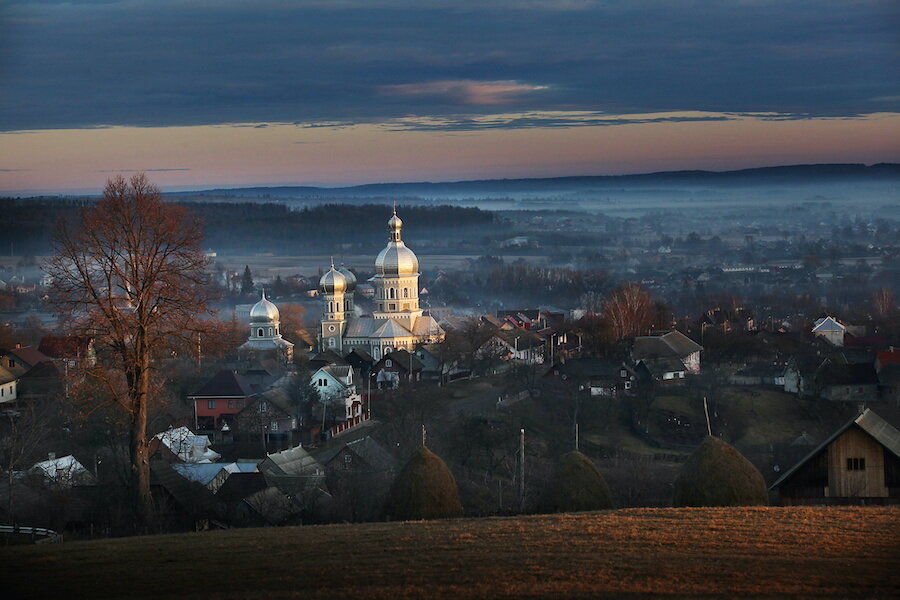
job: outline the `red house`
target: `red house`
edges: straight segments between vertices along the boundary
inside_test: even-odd
[[[256,393],[250,384],[237,371],[221,370],[214,376],[197,392],[187,397],[194,405],[196,431],[218,431],[226,423],[232,424],[234,416],[244,409],[249,397]]]

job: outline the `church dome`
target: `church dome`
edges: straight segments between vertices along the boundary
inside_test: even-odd
[[[346,281],[346,292],[352,292],[355,290],[357,282],[356,276],[347,268],[342,264],[338,271],[339,274],[343,275]]]
[[[378,255],[375,262],[376,275],[413,275],[418,273],[418,260],[415,254],[404,243],[401,238],[402,220],[396,215],[396,208],[388,222],[390,234],[390,240],[387,246]]]
[[[321,291],[327,294],[342,293],[347,289],[348,285],[347,280],[343,274],[335,269],[333,265],[332,265],[329,271],[324,274],[321,278],[319,284]]]
[[[379,275],[415,275],[418,271],[418,260],[413,251],[406,247],[402,241],[397,242],[389,242],[388,246],[380,252],[375,261],[376,273]]]
[[[277,306],[267,300],[263,289],[261,300],[256,303],[250,310],[250,323],[265,323],[278,322],[280,315]]]

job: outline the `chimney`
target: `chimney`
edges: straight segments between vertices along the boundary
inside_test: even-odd
[[[56,453],[54,452],[48,452],[48,460],[55,460],[56,458]]]

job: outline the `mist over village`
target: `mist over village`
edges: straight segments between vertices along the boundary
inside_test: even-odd
[[[203,2],[192,0],[20,1],[0,7],[0,597],[7,598],[698,598],[894,598],[900,588],[900,24],[900,9],[890,1],[713,3],[525,1]]]

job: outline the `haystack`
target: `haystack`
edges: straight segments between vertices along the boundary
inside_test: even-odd
[[[548,483],[543,493],[539,507],[540,512],[573,512],[612,509],[613,505],[609,489],[604,479],[591,460],[577,450],[563,456],[558,469]]]
[[[459,517],[463,512],[455,479],[443,460],[422,445],[414,454],[395,479],[385,506],[385,516],[392,520],[414,520]]]
[[[751,506],[768,504],[768,495],[763,477],[757,468],[732,446],[714,437],[707,437],[697,450],[687,460],[674,484],[673,503],[675,507]]]

